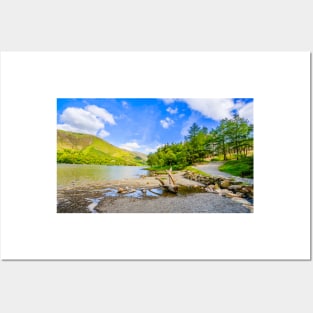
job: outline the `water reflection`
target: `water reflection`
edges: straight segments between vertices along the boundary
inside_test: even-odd
[[[68,185],[74,182],[90,182],[112,180],[118,180],[126,178],[137,178],[143,175],[148,175],[148,171],[143,169],[142,167],[134,166],[108,166],[102,165],[68,164],[57,164],[57,179],[58,185]]]

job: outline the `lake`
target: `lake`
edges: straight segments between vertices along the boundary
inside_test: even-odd
[[[118,180],[126,178],[137,178],[141,175],[148,175],[148,171],[143,169],[143,167],[135,166],[115,166],[97,165],[75,164],[57,164],[57,182],[58,186],[67,185],[71,184],[73,182],[94,182],[99,181]]]

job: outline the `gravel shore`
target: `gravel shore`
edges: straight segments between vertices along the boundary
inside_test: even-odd
[[[149,198],[145,198],[141,199],[120,197],[111,198],[106,198],[101,201],[96,208],[96,211],[100,212],[115,213],[192,213],[250,213],[249,209],[240,204],[235,202],[230,199],[215,194],[207,193],[200,193],[198,194],[192,194],[184,196],[180,196]]]

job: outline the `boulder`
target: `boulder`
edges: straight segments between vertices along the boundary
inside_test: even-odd
[[[251,205],[242,205],[245,207],[249,209],[251,214],[252,213],[254,212],[254,207]]]
[[[240,181],[234,181],[234,180],[230,183],[233,185],[242,185],[242,182]]]
[[[253,195],[253,186],[246,186],[246,190],[247,189],[249,193]]]
[[[223,196],[222,192],[221,194],[222,189],[216,189],[216,191],[215,189],[213,193],[217,194],[221,196]]]
[[[246,187],[242,187],[241,190],[241,192],[247,194],[245,193],[249,193],[249,191]]]
[[[215,182],[214,189],[215,190],[221,189],[220,188],[220,186],[216,183]]]
[[[221,180],[220,187],[223,188],[228,188],[230,185],[230,181],[228,180],[223,180],[222,182]]]
[[[227,197],[231,197],[235,196],[232,192],[227,189],[221,189],[220,192],[220,194]]]
[[[210,177],[209,180],[209,184],[213,184],[214,185],[215,184],[215,180],[214,177]]]
[[[245,199],[237,197],[233,197],[232,200],[244,205],[251,205],[251,203]]]
[[[214,189],[212,187],[208,186],[205,188],[205,191],[213,193],[214,191]]]
[[[238,191],[241,190],[242,186],[240,185],[232,185],[227,188],[230,190]]]
[[[207,184],[210,184],[210,180],[208,176],[207,178],[206,176],[205,181]]]
[[[235,194],[230,191],[228,191],[230,192],[226,194],[226,197],[231,198],[238,198]]]

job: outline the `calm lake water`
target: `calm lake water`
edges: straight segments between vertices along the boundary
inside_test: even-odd
[[[111,180],[117,180],[127,178],[137,178],[141,175],[147,175],[148,171],[143,169],[142,167],[134,166],[114,166],[96,165],[74,164],[57,164],[57,181],[58,185],[67,185],[73,182],[89,182]]]

